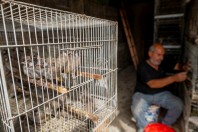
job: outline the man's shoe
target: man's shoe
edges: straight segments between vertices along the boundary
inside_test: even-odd
[[[137,122],[136,121],[134,117],[131,117],[131,119],[133,122]]]

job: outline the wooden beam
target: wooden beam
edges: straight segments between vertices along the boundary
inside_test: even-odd
[[[131,30],[127,17],[125,10],[121,9],[120,12],[120,13],[122,20],[123,26],[127,40],[128,45],[131,55],[131,57],[135,67],[136,70],[137,68],[137,66],[139,62],[137,54],[135,45],[133,36]]]

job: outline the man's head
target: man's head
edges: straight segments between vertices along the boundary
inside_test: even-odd
[[[160,65],[164,57],[165,51],[165,50],[162,44],[160,43],[156,43],[152,45],[151,46],[149,49],[148,56],[149,54],[149,59],[152,64],[157,66]]]

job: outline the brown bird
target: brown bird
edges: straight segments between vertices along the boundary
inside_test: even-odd
[[[22,115],[19,117],[17,117],[13,119],[14,128],[15,132],[29,132],[28,128],[27,119],[26,115]]]
[[[76,71],[78,70],[81,63],[81,59],[79,55],[74,51],[67,51],[67,53],[64,53],[64,56],[67,61],[66,66],[65,64],[64,68],[62,72],[64,73],[61,74],[63,78],[67,79],[68,76],[70,78],[71,76],[73,83],[72,81],[72,85],[76,85]]]
[[[53,79],[56,79],[56,77],[60,77],[61,72],[67,63],[68,60],[67,59],[64,54],[60,54],[57,58],[48,58],[46,59],[47,61],[48,66],[47,70],[48,74],[47,75],[51,74],[50,75],[51,78],[51,75]]]
[[[42,76],[46,78],[47,79],[52,80],[53,79],[51,75],[48,71],[48,64],[46,59],[44,58],[37,57],[37,64],[35,66],[35,71],[39,76],[40,74],[40,78]]]
[[[12,69],[12,72],[17,73],[18,73],[19,69],[18,65],[18,61],[16,57],[17,55],[13,53],[10,54],[10,59],[8,53],[6,51],[3,53],[3,57],[4,69],[6,72],[10,71],[10,73]]]
[[[31,57],[29,56],[26,57],[26,62],[21,62],[22,65],[23,63],[23,72],[25,75],[30,77],[31,78],[35,78],[33,77],[38,78],[41,76],[39,74],[35,72],[35,68],[37,67],[35,67],[33,62],[32,61]]]
[[[36,109],[35,109],[30,112],[28,112],[28,118],[32,121],[39,124],[45,123],[49,118],[49,116],[46,116],[45,112],[41,109],[40,110]]]
[[[57,100],[54,100],[50,101],[50,102],[46,107],[45,112],[48,116],[49,115],[57,116],[57,112],[60,108],[61,107],[61,103]]]

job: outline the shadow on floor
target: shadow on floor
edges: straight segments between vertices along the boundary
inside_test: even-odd
[[[135,85],[136,74],[133,66],[128,66],[128,67],[118,73],[118,109],[119,113],[117,117],[115,119],[110,125],[109,128],[109,132],[136,132],[135,127],[136,127],[134,122],[131,119],[132,116],[130,108],[131,102],[131,97],[133,93]]]

